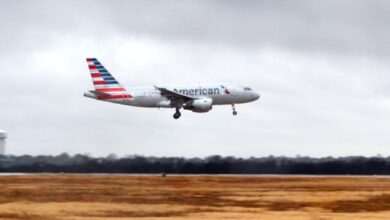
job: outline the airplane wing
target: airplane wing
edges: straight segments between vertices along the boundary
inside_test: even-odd
[[[175,105],[179,105],[179,106],[190,101],[194,100],[195,98],[190,96],[184,95],[168,89],[160,87],[155,86],[156,89],[160,91],[161,95],[165,97],[169,100]]]

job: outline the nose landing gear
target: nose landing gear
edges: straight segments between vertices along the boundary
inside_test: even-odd
[[[232,105],[233,115],[236,116],[237,114],[236,108],[234,102]]]
[[[180,118],[181,114],[178,107],[177,109],[176,107],[176,111],[174,115],[173,116],[174,119],[176,119]]]

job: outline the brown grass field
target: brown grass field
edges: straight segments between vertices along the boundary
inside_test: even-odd
[[[30,176],[0,176],[0,219],[75,220],[97,220],[152,219],[317,219],[390,219],[390,178],[374,177],[315,177],[273,176],[168,176],[164,178],[159,176],[94,175],[34,175]]]

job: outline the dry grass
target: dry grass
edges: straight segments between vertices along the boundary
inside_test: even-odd
[[[390,179],[370,177],[259,177],[237,176],[169,176],[165,178],[157,176],[125,176],[109,175],[105,176],[91,175],[42,175],[38,176],[0,176],[0,219],[49,219],[53,220],[126,219],[227,219],[298,219],[390,219]]]

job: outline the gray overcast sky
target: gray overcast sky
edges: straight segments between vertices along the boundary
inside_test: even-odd
[[[181,1],[12,1],[0,0],[0,128],[9,131],[7,151],[11,154],[28,154],[89,153],[98,156],[114,153],[120,155],[137,154],[163,156],[205,156],[214,154],[240,156],[294,155],[327,156],[390,154],[390,1],[345,0],[325,1]],[[82,96],[83,92],[93,87],[84,58],[93,56],[99,59],[121,83],[127,86],[163,84],[186,84],[208,82],[233,82],[251,86],[263,96],[258,102],[238,106],[239,115],[233,118],[230,106],[218,106],[205,115],[185,111],[180,121],[172,119],[173,110],[142,109],[95,101]]]

